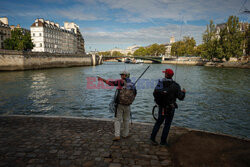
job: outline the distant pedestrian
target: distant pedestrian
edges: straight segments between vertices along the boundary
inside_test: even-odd
[[[117,88],[118,92],[116,97],[115,100],[116,107],[115,112],[114,126],[115,132],[115,136],[112,141],[116,141],[120,140],[120,137],[121,129],[123,126],[122,137],[124,137],[125,138],[129,136],[129,127],[130,113],[131,111],[130,106],[134,100],[137,93],[136,88],[133,83],[130,79],[130,75],[131,74],[126,71],[124,71],[120,73],[121,77],[121,79],[114,81],[109,81],[99,77],[98,78],[99,81],[102,81],[111,86],[118,86]]]
[[[157,133],[159,130],[161,125],[164,121],[165,119],[165,122],[161,137],[161,141],[160,144],[163,145],[168,146],[167,139],[171,124],[172,120],[174,116],[175,108],[178,108],[176,101],[177,97],[180,100],[184,100],[186,91],[187,90],[183,89],[181,91],[181,88],[178,83],[174,82],[172,78],[174,74],[173,70],[171,69],[166,69],[166,70],[162,72],[165,73],[165,78],[159,80],[157,85],[153,93],[155,100],[155,101],[158,105],[159,109],[158,114],[158,118],[153,128],[150,139],[153,145],[157,145],[158,144],[155,140]]]

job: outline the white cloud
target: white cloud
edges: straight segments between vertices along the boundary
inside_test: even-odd
[[[126,19],[131,22],[136,21],[148,20],[149,18],[154,19],[166,19],[179,20],[183,17],[185,21],[189,21],[206,19],[210,20],[211,19],[215,19],[223,17],[227,18],[230,15],[237,14],[238,10],[240,9],[241,5],[238,0],[229,0],[225,1],[211,0],[210,1],[204,0],[195,0],[197,1],[189,0],[132,0],[100,0],[102,3],[106,3],[111,9],[122,9],[128,12],[133,14],[137,14],[140,19],[133,19],[131,16]],[[124,21],[125,19],[124,17],[119,20]]]
[[[106,32],[102,31],[96,32],[90,32],[89,30],[87,33],[85,28],[84,37],[87,45],[105,45],[110,44],[110,46],[130,46],[134,44],[138,44],[139,45],[144,46],[155,43],[161,44],[164,43],[168,43],[171,36],[175,37],[176,41],[184,38],[183,37],[183,36],[187,36],[194,37],[194,38],[198,44],[201,43],[202,34],[205,30],[206,26],[197,26],[185,25],[181,26],[173,25],[169,25],[165,26],[157,27],[146,28],[135,30],[131,30],[115,32]]]

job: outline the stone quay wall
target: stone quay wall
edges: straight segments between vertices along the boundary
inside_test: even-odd
[[[5,50],[0,50],[0,71],[7,71],[20,70],[41,69],[50,68],[65,67],[86,66],[94,66],[102,63],[102,58],[98,56],[94,55],[69,54],[58,54],[54,53],[38,52],[32,52]]]

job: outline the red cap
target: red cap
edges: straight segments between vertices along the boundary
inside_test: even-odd
[[[165,69],[167,70],[161,72],[165,73],[169,74],[168,75],[172,77],[174,74],[173,70],[171,69]]]

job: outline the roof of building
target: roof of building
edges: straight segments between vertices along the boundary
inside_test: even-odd
[[[74,31],[72,31],[68,30],[63,27],[61,27],[57,25],[52,22],[48,21],[42,21],[38,20],[32,24],[31,27],[46,27],[50,28],[55,29],[69,33],[75,34]]]
[[[0,27],[10,28],[10,26],[8,24],[4,24],[1,20],[0,23]]]

